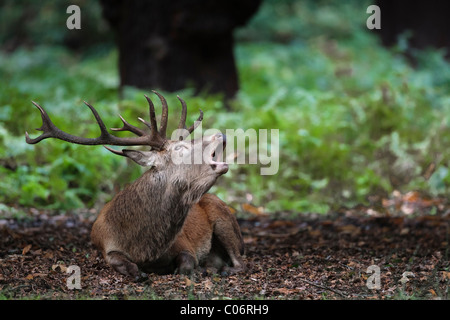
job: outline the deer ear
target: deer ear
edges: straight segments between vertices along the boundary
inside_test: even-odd
[[[156,162],[157,154],[156,152],[148,151],[128,150],[124,149],[122,151],[125,156],[131,159],[141,166],[155,166]]]

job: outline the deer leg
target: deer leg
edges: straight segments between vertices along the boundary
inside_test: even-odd
[[[231,261],[231,266],[225,263],[221,269],[221,273],[230,274],[234,274],[236,273],[245,271],[245,265],[241,256],[239,252],[235,247],[229,246],[225,248],[225,249]]]
[[[181,274],[191,274],[194,270],[195,267],[197,263],[196,258],[190,252],[186,251],[181,251],[176,258],[177,271]]]
[[[242,237],[239,230],[239,227],[233,216],[227,216],[227,219],[218,220],[214,228],[214,236],[210,259],[215,260],[216,266],[219,259],[223,260],[221,269],[222,273],[232,274],[235,273],[245,271],[245,265],[241,256],[243,253],[243,244]],[[230,266],[225,262],[230,262]]]
[[[113,267],[113,269],[120,273],[124,275],[133,277],[135,280],[139,279],[140,275],[139,270],[137,265],[129,260],[123,253],[117,251],[113,251],[108,253],[107,252],[106,259],[107,263]]]

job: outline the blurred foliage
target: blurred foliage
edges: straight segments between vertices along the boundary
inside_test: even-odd
[[[113,37],[106,21],[102,19],[100,1],[76,0],[47,0],[43,1],[21,0],[0,0],[0,42],[2,50],[13,51],[20,47],[26,47],[31,48],[37,45],[41,46],[48,45],[63,45],[69,48],[85,55],[96,54],[110,50],[114,46]],[[81,21],[82,29],[74,31],[66,28],[66,21],[70,14],[66,13],[67,7],[71,5],[78,5],[82,10]]]
[[[193,96],[190,89],[171,94],[164,93],[173,111],[169,126],[175,128],[179,104],[176,93],[188,102],[190,121],[195,120],[199,108],[205,112],[204,129],[280,129],[280,171],[274,176],[260,176],[260,165],[233,165],[212,190],[233,206],[249,201],[270,211],[320,212],[367,202],[370,195],[386,196],[395,189],[402,191],[419,190],[434,196],[448,196],[450,189],[450,65],[439,51],[416,51],[417,67],[412,68],[402,54],[407,46],[407,39],[400,39],[398,46],[390,50],[383,48],[376,37],[365,28],[367,1],[278,1],[266,0],[252,21],[237,33],[236,57],[240,74],[241,90],[233,105],[233,112],[226,112],[219,96]],[[96,54],[86,55],[77,54],[63,46],[66,29],[48,41],[40,35],[31,37],[32,49],[28,46],[17,47],[13,52],[0,51],[0,201],[9,205],[44,206],[63,209],[104,204],[119,188],[135,179],[144,170],[122,158],[114,156],[100,146],[93,147],[73,145],[58,140],[47,140],[35,145],[26,145],[24,137],[25,130],[33,137],[40,133],[32,129],[41,125],[40,114],[30,101],[36,101],[46,109],[57,126],[73,134],[91,137],[98,135],[98,128],[92,115],[82,100],[92,103],[109,127],[121,127],[118,112],[132,123],[139,116],[146,116],[147,109],[143,91],[127,88],[121,101],[118,96],[117,52],[103,49]],[[51,12],[60,7],[52,6],[41,8],[37,1],[34,7]],[[46,22],[39,13],[33,20],[42,27]],[[0,32],[3,41],[9,37]]]

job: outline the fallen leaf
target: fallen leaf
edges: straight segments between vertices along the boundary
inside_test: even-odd
[[[43,258],[48,259],[53,259],[54,255],[52,251],[48,250],[47,250],[44,255]]]
[[[210,279],[206,279],[208,280],[203,281],[203,287],[207,290],[211,290],[213,288],[213,284],[211,280]]]
[[[278,288],[274,290],[277,291],[282,294],[285,295],[290,295],[294,293],[296,293],[300,290],[296,289],[281,288]]]
[[[361,232],[361,229],[359,227],[352,225],[345,225],[337,228],[342,234],[346,234],[357,235]]]
[[[276,229],[282,227],[292,227],[296,225],[291,221],[285,220],[277,220],[273,221],[266,227],[272,229]]]
[[[32,276],[33,278],[40,277],[45,277],[49,274],[41,273],[33,273]]]
[[[41,255],[42,251],[42,249],[37,249],[39,250],[31,250],[30,254],[31,253],[34,257],[35,256]]]
[[[383,207],[387,207],[391,206],[395,204],[395,201],[390,199],[387,199],[383,198],[382,201],[382,205]]]
[[[404,228],[402,228],[400,232],[400,235],[405,235],[409,234],[410,229],[406,227]]]
[[[419,192],[415,191],[413,191],[406,193],[403,197],[403,201],[414,202],[416,202],[420,200],[420,196]]]
[[[450,281],[450,272],[444,271],[441,272],[442,281],[446,281],[444,280],[449,279]]]
[[[30,250],[32,246],[30,243],[29,245],[25,246],[22,251],[22,255],[26,255]]]
[[[415,210],[415,206],[413,204],[409,203],[404,203],[406,204],[402,204],[401,209],[401,210],[404,214],[408,215],[412,214]]]
[[[52,264],[52,269],[53,271],[57,271],[58,267],[60,270],[60,271],[65,273],[67,271],[67,267],[63,264],[54,264],[53,266]]]
[[[312,230],[308,232],[311,237],[317,237],[321,236],[321,232],[318,228],[317,230]]]
[[[186,286],[188,286],[189,287],[193,285],[193,283],[189,278],[185,277],[185,282]]]
[[[424,178],[427,180],[429,179],[435,170],[436,166],[436,164],[434,163],[430,163],[430,164],[426,170],[424,174]]]
[[[245,211],[255,215],[265,215],[263,207],[256,207],[250,204],[247,204],[245,203],[241,205],[242,209]]]

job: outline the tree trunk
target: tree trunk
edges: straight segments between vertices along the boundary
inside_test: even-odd
[[[233,52],[233,31],[236,27],[244,24],[258,8],[260,0],[224,0],[220,1],[166,0],[137,1],[131,0],[101,0],[104,15],[115,33],[119,51],[120,85],[149,89],[160,89],[168,91],[176,91],[188,86],[195,87],[197,93],[205,90],[213,93],[222,92],[226,98],[232,98],[238,90],[238,77]]]
[[[381,30],[378,31],[385,46],[391,46],[396,44],[399,35],[406,31],[411,31],[411,36],[408,40],[411,48],[423,49],[428,47],[439,48],[447,48],[447,57],[450,57],[450,1],[446,0],[420,1],[406,1],[378,0],[376,4],[380,7],[381,13]]]

